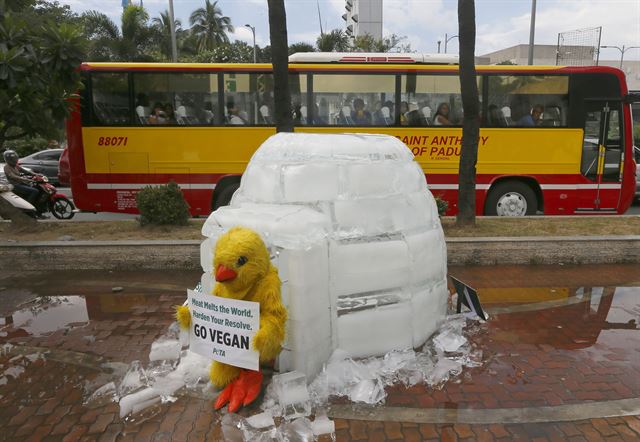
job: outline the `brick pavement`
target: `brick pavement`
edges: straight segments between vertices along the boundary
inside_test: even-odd
[[[120,420],[117,404],[84,405],[87,394],[107,378],[100,364],[104,359],[126,363],[140,358],[146,364],[151,342],[164,333],[171,322],[171,306],[184,300],[184,294],[162,291],[135,292],[128,290],[119,295],[95,287],[86,298],[90,320],[41,337],[31,336],[10,325],[0,328],[7,336],[0,336],[0,348],[7,342],[17,346],[51,349],[51,354],[28,358],[14,351],[0,351],[0,381],[0,440],[221,440],[220,415],[212,411],[210,401],[184,396],[173,403],[157,407],[132,420]],[[483,351],[485,363],[480,367],[465,370],[464,374],[437,390],[420,385],[409,388],[398,386],[388,388],[387,406],[423,409],[490,409],[569,405],[640,397],[640,332],[625,325],[640,313],[640,291],[617,289],[604,292],[596,305],[587,300],[551,309],[498,313],[472,337],[473,344]],[[587,440],[640,440],[640,416],[622,416],[562,422],[500,424],[424,423],[335,419],[338,440]],[[611,287],[640,284],[636,265],[601,267],[526,269],[518,268],[468,268],[451,270],[479,288],[494,287],[568,286],[573,297],[578,287],[602,281]],[[256,406],[243,411],[245,415],[256,413]],[[85,359],[72,358],[74,352],[87,355]],[[11,366],[15,377],[5,374]]]

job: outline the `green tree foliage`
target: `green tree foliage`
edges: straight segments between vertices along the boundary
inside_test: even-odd
[[[209,0],[205,0],[205,7],[196,10],[190,15],[191,32],[197,36],[197,47],[199,51],[208,50],[212,50],[221,45],[229,44],[229,39],[226,32],[235,32],[230,18],[222,15],[222,11],[218,6],[215,0],[212,4]]]
[[[160,16],[152,19],[152,23],[155,31],[155,40],[159,47],[159,50],[165,60],[172,60],[172,52],[171,29],[170,30],[171,21],[169,16],[169,12],[165,10],[166,11],[160,13]],[[181,50],[181,43],[183,43],[185,38],[185,32],[182,28],[181,20],[175,19],[174,24],[178,54]]]
[[[335,29],[327,33],[323,33],[316,39],[316,46],[320,52],[347,52],[350,48],[349,36],[340,29]]]
[[[404,42],[406,41],[406,37],[400,37],[395,34],[379,39],[375,38],[369,34],[364,34],[364,35],[356,37],[351,48],[353,52],[376,52],[380,53],[393,52],[411,52],[410,44]]]
[[[219,46],[213,49],[200,52],[183,58],[184,61],[200,63],[249,63],[253,61],[253,49],[246,42],[240,41],[235,41],[235,42]]]
[[[39,2],[0,0],[0,149],[6,141],[37,135],[55,136],[60,123],[69,113],[71,103],[69,99],[81,86],[79,73],[76,68],[84,58],[85,46],[79,30],[70,23],[65,21],[55,22],[51,14],[35,12],[34,8]]]
[[[190,216],[188,205],[184,199],[181,189],[175,182],[171,181],[167,185],[149,186],[145,187],[136,195],[137,207],[141,216],[139,220],[142,225],[152,224],[157,225],[186,225]]]
[[[288,51],[289,55],[296,54],[294,53],[315,52],[316,48],[312,45],[308,43],[300,42],[292,44],[291,44]]]
[[[145,9],[139,6],[128,6],[123,12],[121,18],[121,29],[108,17],[104,14],[96,11],[88,11],[81,16],[85,35],[90,42],[90,46],[88,56],[91,61],[153,61],[153,51],[157,47],[156,30],[149,22],[149,16]]]

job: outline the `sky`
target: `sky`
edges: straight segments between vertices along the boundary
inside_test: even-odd
[[[601,45],[618,46],[640,46],[640,0],[537,0],[535,44],[556,44],[559,32],[602,26]],[[437,41],[457,34],[457,0],[383,0],[383,34],[405,36],[412,49],[419,52],[437,53]],[[531,0],[475,0],[477,29],[476,56],[519,44],[528,44],[531,12]],[[289,43],[302,42],[314,43],[320,32],[318,4],[324,30],[344,29],[344,0],[285,0],[288,28]],[[256,27],[256,43],[262,47],[269,43],[267,0],[218,0],[218,5],[236,28],[231,38],[252,43],[252,31],[243,25],[248,24]],[[77,13],[92,9],[103,12],[119,24],[121,11],[121,0],[58,0],[63,4],[68,4]],[[188,27],[190,12],[204,5],[204,0],[174,0],[175,17],[181,20],[183,27]],[[142,0],[152,18],[167,9],[169,0]],[[619,60],[621,52],[616,49],[602,49],[600,59],[605,60]],[[624,53],[624,60],[640,60],[640,49],[630,49]],[[449,40],[448,53],[458,53],[457,37]],[[133,0],[136,5],[141,0]]]

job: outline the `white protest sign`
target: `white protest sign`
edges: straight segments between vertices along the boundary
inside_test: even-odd
[[[253,339],[259,328],[259,321],[260,307],[259,303],[218,297],[188,289],[189,304],[191,315],[190,350],[196,353],[233,366],[254,370],[259,370],[259,353],[252,348]]]

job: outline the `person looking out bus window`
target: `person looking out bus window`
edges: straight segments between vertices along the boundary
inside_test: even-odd
[[[540,124],[541,118],[543,111],[543,105],[537,104],[532,108],[531,113],[522,117],[517,121],[516,125],[524,127],[534,127]]]
[[[157,125],[162,124],[168,124],[169,120],[163,106],[161,102],[157,102],[154,106],[150,116],[148,120],[149,124],[153,124]]]
[[[361,98],[357,98],[353,100],[354,111],[352,117],[355,125],[371,125],[371,113],[365,110],[365,106],[364,102]]]
[[[164,110],[167,120],[166,124],[177,124],[177,121],[174,109],[172,104],[168,102],[165,106]]]
[[[444,102],[439,104],[434,117],[433,122],[434,126],[452,126],[450,119],[450,109],[447,103]]]
[[[227,107],[228,116],[229,120],[228,123],[232,125],[243,125],[247,123],[240,115],[240,111],[237,107],[234,102],[228,102]]]

